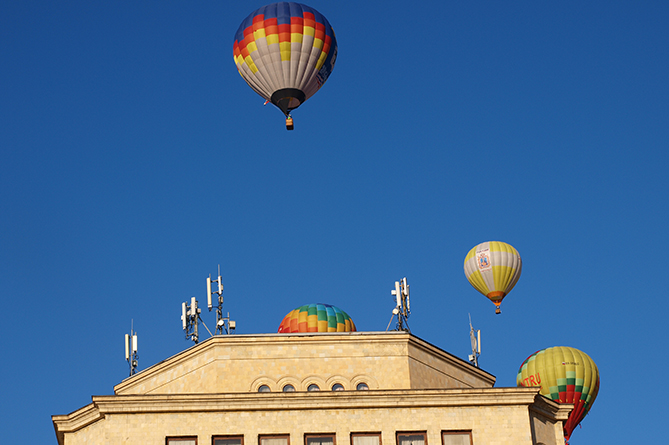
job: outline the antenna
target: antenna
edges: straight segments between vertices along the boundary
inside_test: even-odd
[[[469,360],[474,366],[479,367],[478,362],[478,358],[481,353],[481,339],[480,330],[474,330],[471,320],[471,316],[469,313],[470,335],[470,339],[472,351],[472,354],[469,355]]]
[[[215,308],[216,310],[216,334],[229,334],[233,333],[236,327],[236,323],[230,319],[229,312],[225,318],[222,311],[223,299],[222,295],[224,287],[222,281],[219,264],[218,269],[218,279],[212,280],[211,274],[206,278],[207,296],[207,305],[210,312]],[[182,303],[182,313],[181,317],[182,323],[182,328],[186,334],[186,339],[192,340],[197,344],[199,340],[198,323],[201,322],[212,337],[213,335],[200,316],[201,310],[195,297],[191,297],[190,306],[185,302]],[[214,307],[212,296],[217,294],[217,305]],[[213,291],[212,283],[217,283],[218,289]]]
[[[392,312],[390,321],[386,330],[388,330],[393,318],[397,315],[397,321],[396,330],[410,332],[408,324],[408,318],[410,314],[409,295],[409,286],[405,277],[400,281],[396,281],[394,289],[391,290],[391,293],[394,297],[396,305]]]
[[[211,274],[207,279],[207,292],[208,310],[211,311],[212,309],[212,304],[211,293],[212,295],[211,288]]]
[[[130,334],[125,334],[125,358],[129,365],[130,369],[130,377],[136,373],[136,369],[138,365],[138,340],[137,333],[133,329],[134,320],[131,320],[131,330]]]
[[[222,305],[223,307],[223,300],[222,294],[224,289],[219,263],[218,268],[218,279],[212,281],[218,284],[218,290],[213,292],[211,284],[212,283],[211,274],[207,280],[207,288],[208,308],[211,313],[213,307],[212,302],[212,295],[216,294],[218,303],[215,307],[216,309],[216,328],[215,330],[216,334],[233,334],[236,327],[236,323],[230,319],[229,312],[227,313],[227,317],[223,317]]]
[[[186,334],[186,339],[193,340],[197,344],[199,340],[198,327],[198,322],[200,319],[199,314],[201,311],[198,307],[197,301],[195,297],[191,297],[191,303],[189,306],[186,302],[182,302],[182,314],[181,318],[182,322],[182,327]]]

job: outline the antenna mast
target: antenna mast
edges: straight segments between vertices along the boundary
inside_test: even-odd
[[[186,340],[191,339],[196,345],[199,341],[198,321],[202,321],[199,315],[202,310],[198,307],[198,303],[195,297],[191,297],[191,303],[189,306],[186,302],[182,302],[182,313],[181,317],[182,323],[182,327],[186,334]],[[206,325],[205,328],[209,331]]]
[[[481,339],[480,330],[474,330],[471,320],[471,315],[469,314],[470,333],[470,337],[472,352],[469,356],[469,360],[474,366],[479,367],[478,362],[478,358],[481,353]]]
[[[229,311],[226,317],[223,317],[222,307],[223,305],[223,299],[222,295],[224,287],[222,281],[220,269],[220,263],[218,266],[218,280],[212,280],[210,275],[207,279],[207,292],[208,310],[211,312],[214,307],[212,304],[212,295],[216,294],[218,297],[218,303],[216,307],[216,335],[223,334],[223,333],[230,334],[234,333],[236,326],[235,321],[230,320]],[[212,283],[217,283],[218,287],[218,290],[212,292]]]
[[[134,320],[131,319],[131,334],[125,334],[125,358],[129,365],[130,369],[129,375],[131,376],[136,373],[136,369],[138,365],[138,340],[137,333],[133,329]]]
[[[407,278],[405,277],[400,281],[395,281],[395,288],[391,290],[391,296],[393,294],[396,305],[392,312],[391,318],[387,330],[390,326],[394,317],[397,316],[397,321],[396,330],[401,331],[410,332],[410,329],[408,325],[408,318],[411,313],[410,310],[410,301],[409,286],[407,283]]]

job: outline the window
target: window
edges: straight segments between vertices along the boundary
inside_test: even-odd
[[[243,436],[213,436],[212,439],[213,445],[243,445]]]
[[[473,443],[471,433],[471,431],[443,431],[442,434],[442,445],[472,445]]]
[[[198,437],[195,436],[191,437],[167,437],[166,440],[166,444],[169,445],[197,445],[197,438]]]
[[[363,382],[362,383],[358,383],[356,387],[356,390],[369,390],[369,388],[367,384]]]
[[[258,388],[258,392],[271,392],[271,390],[269,386],[267,385],[262,385]]]
[[[407,432],[403,433],[397,432],[397,445],[427,445],[426,432]]]
[[[332,391],[344,391],[344,389],[343,385],[339,383],[335,383],[332,387]]]
[[[290,440],[289,435],[275,435],[269,436],[259,436],[259,445],[290,445]]]
[[[284,386],[282,390],[284,392],[294,392],[296,391],[293,385],[289,384],[288,384]]]
[[[320,389],[318,385],[316,384],[310,384],[307,389],[307,391],[320,391]]]
[[[335,434],[305,434],[305,445],[335,445]]]
[[[381,433],[351,433],[351,445],[381,445]]]

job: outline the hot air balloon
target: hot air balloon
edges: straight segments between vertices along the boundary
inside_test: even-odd
[[[241,76],[253,90],[265,99],[278,107],[286,115],[286,126],[288,130],[293,130],[293,122],[290,113],[317,92],[326,81],[333,70],[337,55],[337,45],[334,32],[326,18],[313,8],[299,3],[289,2],[280,2],[264,6],[253,12],[242,22],[235,35],[233,49],[235,62]]]
[[[568,441],[574,429],[583,419],[589,411],[598,393],[599,387],[599,375],[597,366],[589,356],[580,350],[569,347],[551,347],[537,352],[528,357],[521,366],[517,375],[517,386],[541,386],[540,394],[559,403],[567,403],[575,405],[564,425],[564,437]]]
[[[496,314],[501,313],[500,305],[504,297],[513,289],[521,274],[522,262],[518,251],[507,243],[495,241],[488,241],[480,244],[471,249],[465,258],[464,267],[465,275],[472,286],[492,301],[496,306]]]
[[[278,332],[283,333],[308,332],[352,332],[357,330],[352,320],[347,313],[336,307],[331,305],[319,303],[304,305],[288,313],[284,318],[279,327]]]

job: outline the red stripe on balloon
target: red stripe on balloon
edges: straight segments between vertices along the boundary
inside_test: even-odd
[[[315,27],[315,17],[313,13],[305,12],[303,13],[304,25],[306,27]]]

